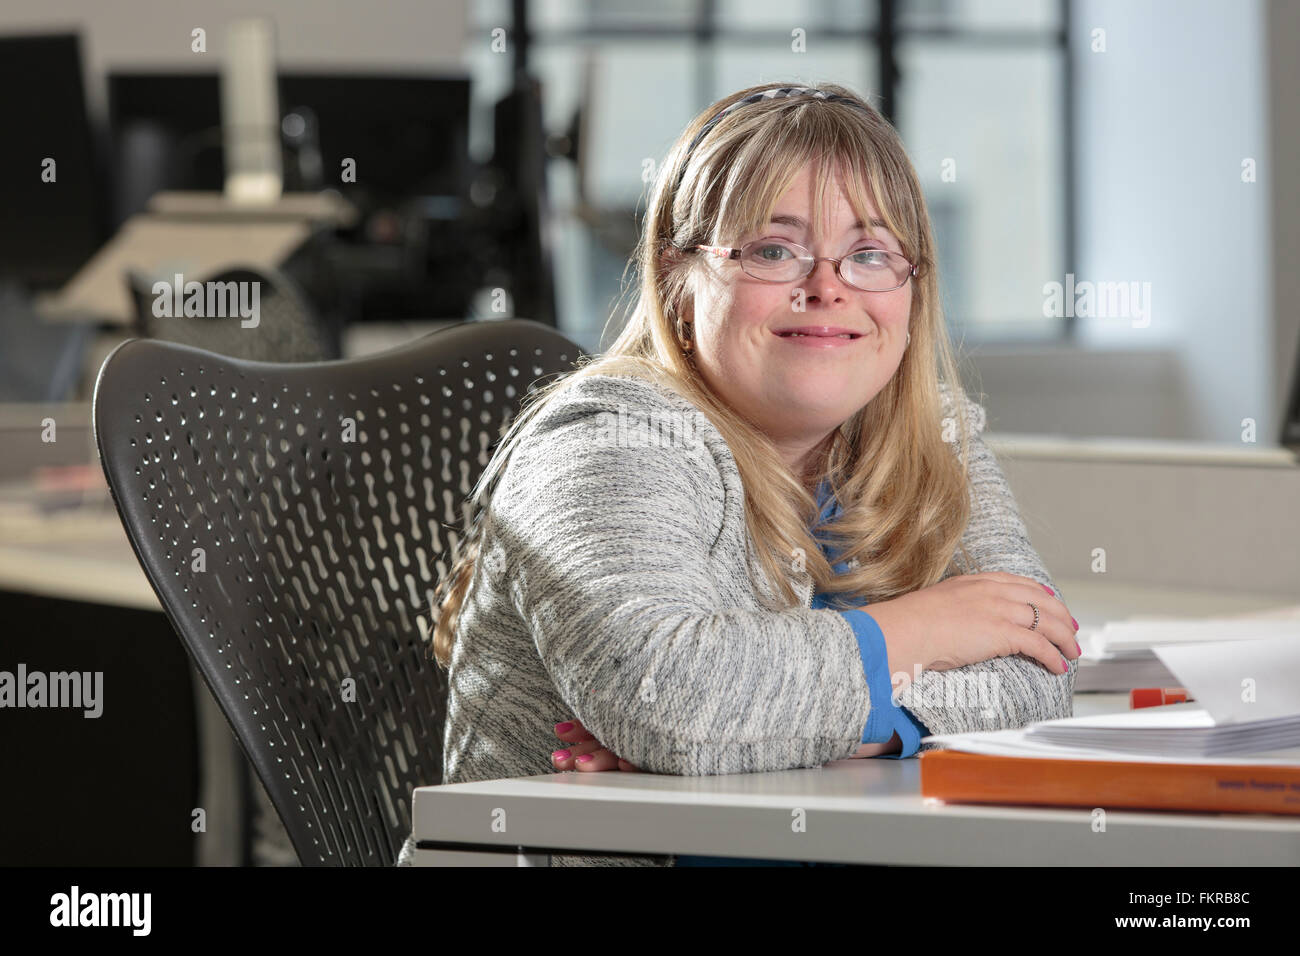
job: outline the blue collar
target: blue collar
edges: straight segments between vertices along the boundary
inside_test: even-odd
[[[818,523],[824,522],[838,515],[841,510],[838,504],[831,495],[829,479],[823,478],[818,486],[816,494],[817,503],[820,509]]]
[[[821,524],[841,515],[842,509],[831,493],[828,479],[823,479],[817,489],[816,499],[820,509],[818,521],[812,530],[814,537],[818,542],[823,552],[836,574],[841,575],[850,573],[847,562],[837,560],[839,552],[828,542],[822,540],[816,532]],[[811,607],[816,608],[828,607],[826,595],[819,592],[814,595]]]
[[[820,508],[818,521],[813,530],[814,535],[821,545],[823,551],[837,572],[843,574],[849,571],[845,562],[836,563],[835,558],[838,553],[830,544],[821,540],[816,533],[818,527],[841,514],[842,510],[838,502],[832,495],[828,479],[822,479],[817,489],[817,502]]]

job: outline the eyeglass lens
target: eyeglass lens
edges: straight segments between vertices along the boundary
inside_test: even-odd
[[[871,247],[855,249],[845,256],[840,264],[840,275],[848,283],[864,291],[890,291],[903,285],[911,271],[911,266],[903,256],[889,251]],[[768,239],[756,241],[746,246],[740,258],[740,264],[746,273],[757,279],[775,282],[796,281],[811,272],[811,253],[797,245],[779,240]]]

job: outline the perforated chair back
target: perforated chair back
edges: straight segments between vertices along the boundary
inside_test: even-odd
[[[179,314],[174,300],[166,304],[170,314],[156,315],[153,284],[138,272],[129,272],[127,277],[136,311],[134,330],[140,336],[185,344],[231,357],[268,362],[312,362],[338,358],[331,339],[302,290],[289,276],[278,270],[247,266],[225,269],[202,280],[204,311],[211,307],[225,315],[184,315],[185,294],[181,296],[182,309]],[[244,327],[245,317],[237,311],[238,304],[253,305],[252,289],[256,288],[257,324]],[[244,296],[232,301],[231,294]]]
[[[386,353],[343,361],[295,364],[252,363],[173,343],[132,339],[111,353],[100,368],[93,399],[94,432],[106,479],[134,549],[167,615],[229,721],[274,805],[303,865],[392,865],[411,826],[412,789],[441,782],[446,676],[429,657],[434,594],[474,516],[468,496],[525,395],[573,364],[582,351],[548,325],[514,319],[456,324]]]

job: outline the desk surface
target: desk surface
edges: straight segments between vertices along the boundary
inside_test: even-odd
[[[0,589],[144,610],[161,610],[160,604],[137,559],[116,510],[108,503],[105,507],[66,510],[43,514],[0,508]]]
[[[570,773],[416,789],[414,807],[416,840],[521,847],[532,853],[599,851],[690,854],[904,865],[1124,865],[1149,866],[1300,865],[1300,816],[1121,811],[1106,812],[1104,833],[1094,830],[1092,809],[946,805],[920,798],[920,760],[857,759],[832,762],[821,768],[771,773],[697,777],[618,773]],[[793,833],[792,821],[801,810],[807,828]],[[504,818],[507,832],[495,832],[493,822]]]
[[[251,221],[194,221],[141,213],[128,221],[57,293],[38,300],[37,308],[48,320],[95,320],[129,326],[136,314],[125,275],[133,269],[152,279],[156,274],[170,278],[178,272],[189,280],[205,281],[221,269],[246,265],[277,267],[312,234],[310,224],[300,219]]]

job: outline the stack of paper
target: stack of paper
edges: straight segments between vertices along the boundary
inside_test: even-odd
[[[1163,663],[1149,649],[1119,652],[1106,650],[1102,634],[1105,628],[1081,628],[1075,635],[1082,649],[1075,680],[1075,692],[1125,692],[1140,687],[1169,687],[1178,684]]]
[[[1300,763],[1300,630],[1293,621],[1288,632],[1260,638],[1213,641],[1197,640],[1182,644],[1156,643],[1152,651],[1174,676],[1177,684],[1187,688],[1196,701],[1107,715],[1061,719],[1036,723],[1024,729],[929,736],[924,742],[938,742],[951,749],[994,755],[1104,760],[1183,761],[1189,758],[1255,758],[1250,760],[1226,759],[1221,762]]]
[[[1300,605],[1235,617],[1188,619],[1164,618],[1140,618],[1110,622],[1100,628],[1081,628],[1076,636],[1083,650],[1075,685],[1076,692],[1125,692],[1134,688],[1179,686],[1179,682],[1153,651],[1156,646],[1194,642],[1244,640],[1278,636],[1300,637]]]

